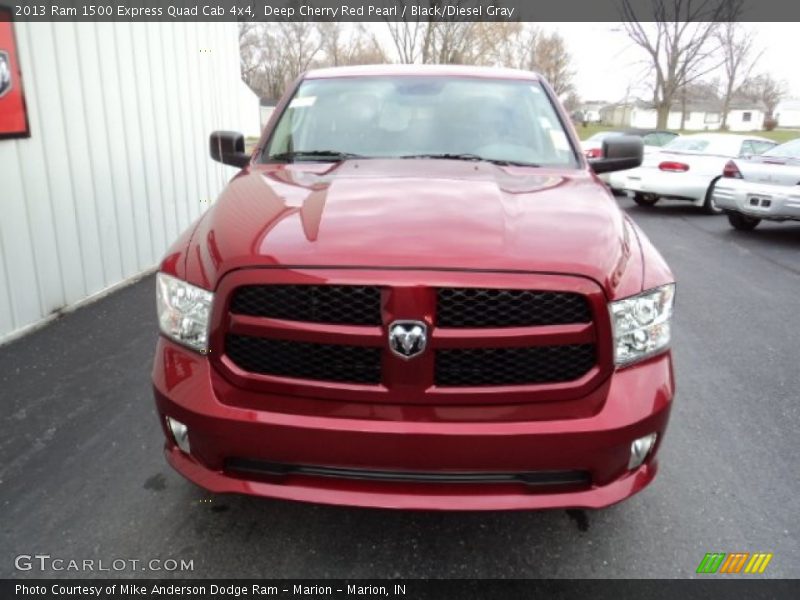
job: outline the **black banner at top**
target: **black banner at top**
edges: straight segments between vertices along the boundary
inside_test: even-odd
[[[795,0],[473,0],[166,0],[68,0],[47,2],[39,0],[1,0],[11,11],[13,19],[21,21],[107,21],[137,22],[158,21],[164,22],[183,21],[347,21],[352,22],[409,21],[609,22],[623,20],[623,14],[641,21],[700,21],[785,22],[800,21],[800,2]]]

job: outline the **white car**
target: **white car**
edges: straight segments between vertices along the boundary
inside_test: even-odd
[[[678,137],[678,134],[667,130],[639,129],[629,129],[611,130],[599,132],[581,142],[581,148],[587,159],[592,160],[602,157],[602,144],[604,139],[624,135],[640,137],[643,143],[644,155],[659,151],[664,145]],[[600,179],[609,185],[613,191],[621,191],[627,174],[630,170],[624,170],[600,175]]]
[[[687,201],[711,214],[717,214],[722,211],[714,205],[713,188],[721,176],[725,164],[732,158],[758,155],[775,146],[775,142],[759,136],[716,133],[702,133],[682,136],[669,143],[657,152],[646,154],[641,166],[626,172],[624,181],[620,186],[641,206],[652,206],[662,199]]]
[[[716,206],[727,213],[730,224],[735,228],[741,230],[752,230],[764,219],[779,221],[790,220],[800,220],[800,137],[773,148],[761,155],[747,160],[731,160],[725,165],[722,178],[717,183],[714,189],[713,199]]]

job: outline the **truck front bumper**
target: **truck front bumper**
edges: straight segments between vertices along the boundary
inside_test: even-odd
[[[189,480],[214,493],[235,493],[328,504],[401,509],[446,510],[501,510],[561,508],[600,508],[621,502],[652,482],[658,467],[656,457],[666,427],[674,391],[671,355],[667,353],[613,373],[605,402],[596,414],[586,418],[538,421],[490,421],[492,409],[488,406],[486,421],[470,422],[403,420],[403,407],[398,407],[395,420],[371,418],[367,409],[363,418],[340,418],[333,409],[325,414],[293,414],[270,410],[267,396],[264,410],[244,409],[218,399],[212,380],[217,376],[206,358],[160,338],[153,373],[156,404],[166,438],[165,453],[170,464]],[[639,467],[628,469],[632,441],[655,432],[658,441]],[[166,422],[167,416],[188,426],[189,454],[180,450]],[[543,474],[543,485],[491,479],[502,473]],[[304,467],[282,473],[237,470],[240,464]],[[587,480],[563,485],[546,479],[550,473],[583,473]]]

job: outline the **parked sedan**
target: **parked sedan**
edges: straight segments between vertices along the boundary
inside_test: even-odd
[[[581,147],[587,159],[592,160],[602,158],[602,144],[604,139],[625,135],[640,137],[643,142],[645,155],[657,151],[663,146],[678,137],[677,133],[665,130],[647,129],[628,129],[624,130],[614,130],[599,132],[581,142]],[[621,192],[627,178],[628,170],[599,175],[600,179],[609,185],[612,191]]]
[[[777,144],[773,141],[759,136],[712,133],[703,133],[679,137],[665,146],[661,151],[646,155],[641,167],[628,171],[622,186],[639,206],[652,206],[662,199],[688,201],[710,214],[722,213],[714,204],[713,191],[726,163],[731,159],[759,155]]]
[[[717,207],[727,213],[730,225],[739,230],[752,230],[764,219],[777,221],[800,220],[800,137],[773,148],[759,156],[748,159],[736,159],[728,161],[724,168],[722,177],[714,188],[713,200]]]
[[[635,136],[642,138],[645,153],[654,151],[678,137],[677,133],[663,130],[645,129],[623,129],[598,132],[580,143],[585,156],[589,159],[602,158],[602,141],[610,137],[626,135]]]

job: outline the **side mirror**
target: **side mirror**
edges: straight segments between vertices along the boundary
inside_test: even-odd
[[[613,136],[602,140],[602,157],[597,159],[589,160],[589,164],[596,174],[630,169],[640,166],[643,160],[644,146],[641,138],[637,136]]]
[[[249,164],[250,160],[250,156],[245,151],[245,142],[244,137],[240,132],[226,131],[215,131],[210,135],[209,142],[210,155],[213,160],[233,167],[242,168]]]

